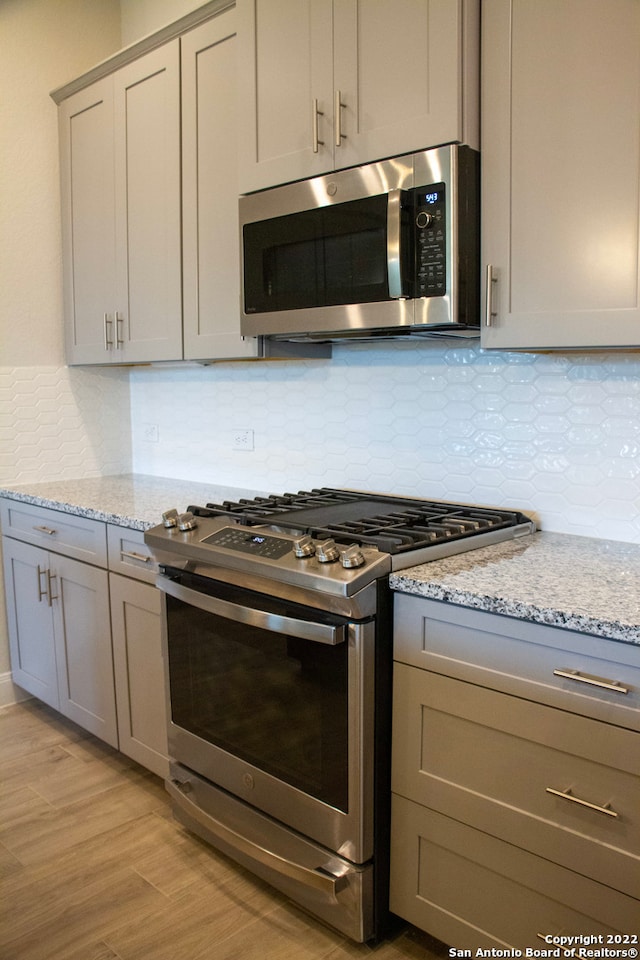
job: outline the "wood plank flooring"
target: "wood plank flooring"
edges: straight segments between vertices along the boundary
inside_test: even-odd
[[[354,944],[309,918],[272,889],[195,838],[173,820],[162,781],[34,699],[0,709],[0,868],[2,879],[0,926],[0,957],[4,960],[277,960],[433,960],[444,955],[441,946],[411,928],[375,947]]]

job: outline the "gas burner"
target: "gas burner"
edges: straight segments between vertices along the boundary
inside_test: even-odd
[[[270,526],[282,531],[294,531],[321,540],[330,538],[341,544],[356,544],[376,547],[379,551],[393,555],[461,539],[468,539],[489,532],[509,529],[531,521],[519,512],[433,501],[414,500],[397,497],[328,488],[319,488],[308,491],[219,503],[207,503],[205,507],[191,506],[187,509],[197,517],[226,517],[246,526]]]

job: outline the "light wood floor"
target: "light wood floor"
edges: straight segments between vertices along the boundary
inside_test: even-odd
[[[0,708],[0,864],[2,872],[2,901],[0,917],[0,957],[4,960],[344,960],[362,958],[373,960],[434,960],[439,945],[410,928],[375,948],[353,944],[306,916],[277,893],[199,841],[173,820],[161,780],[36,701]]]

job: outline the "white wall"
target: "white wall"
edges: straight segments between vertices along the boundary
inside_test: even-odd
[[[202,5],[203,0],[121,0],[121,13],[122,45],[127,46],[147,35],[176,20]]]
[[[0,483],[29,482],[51,478],[96,475],[109,469],[130,470],[129,404],[128,375],[121,371],[82,371],[65,368],[63,359],[61,262],[57,109],[48,93],[119,49],[121,44],[119,0],[0,0],[0,192]],[[9,666],[4,611],[0,608],[0,703],[4,697]]]
[[[61,477],[96,475],[108,468],[130,469],[128,373],[117,370],[75,370],[64,366],[57,108],[48,93],[120,48],[120,0],[4,0],[0,5],[0,129],[3,135],[0,156],[1,211],[0,216],[0,376],[3,430],[0,451],[0,484],[48,479],[53,473]]]

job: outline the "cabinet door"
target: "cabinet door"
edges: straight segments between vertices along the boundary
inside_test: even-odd
[[[168,754],[164,672],[161,645],[161,594],[155,587],[111,573],[110,582],[114,657],[120,750],[161,777],[168,777]]]
[[[240,149],[240,189],[243,194],[271,185],[293,181],[317,175],[333,168],[333,105],[332,0],[241,0],[237,3],[239,48],[238,73],[240,96],[239,125]],[[318,145],[314,151],[314,128],[317,132]]]
[[[13,682],[57,710],[59,703],[52,607],[49,602],[47,590],[48,555],[46,551],[4,536],[3,541],[4,571],[12,676]]]
[[[111,77],[107,77],[63,102],[60,107],[59,122],[64,283],[65,334],[66,359],[68,364],[110,362],[113,356],[115,269],[115,205],[113,154],[113,86]]]
[[[479,42],[479,16],[477,0],[394,0],[391,16],[387,0],[334,0],[334,122],[335,168],[344,167],[419,150],[442,143],[463,142],[478,148]]]
[[[183,207],[184,357],[188,359],[255,357],[257,340],[240,336],[240,286],[238,212],[236,57],[236,13],[231,9],[182,37],[182,75]]]
[[[180,100],[179,43],[177,39],[120,69],[113,75],[114,89],[117,284],[115,294],[116,321],[114,326],[115,359],[122,362],[178,359],[182,355],[180,148]]]
[[[52,582],[52,597],[60,698],[59,708],[61,712],[84,728],[113,746],[118,746],[108,590],[108,575],[105,571],[63,556],[49,554],[49,565]]]
[[[617,942],[606,938],[619,934],[625,935],[637,929],[638,901],[589,878],[531,854],[491,834],[476,830],[459,821],[421,806],[401,796],[393,795],[391,825],[390,904],[391,910],[445,943],[468,949],[473,957],[479,956],[478,947],[497,949],[495,955],[509,949],[534,951],[542,935],[598,935],[603,939],[594,943]]]
[[[553,0],[487,0],[483,5],[482,197],[484,262],[492,267],[494,280],[487,280],[490,300],[482,336],[482,347],[546,348],[640,346],[639,250],[640,246],[640,5],[634,0],[566,0],[561,4]]]

